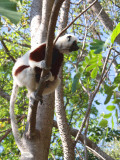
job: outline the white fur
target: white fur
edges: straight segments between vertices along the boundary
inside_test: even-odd
[[[70,52],[69,49],[73,42],[76,41],[77,41],[77,39],[74,35],[68,34],[65,35],[60,37],[59,37],[55,45],[60,51],[62,53],[69,53]],[[71,36],[71,40],[69,41],[68,42],[68,38],[66,37]]]
[[[35,62],[35,61],[29,59],[29,57],[30,53],[34,50],[30,50],[24,55],[20,58],[19,57],[13,68],[13,70],[12,72],[15,83],[20,87],[24,86],[28,89],[29,93],[34,92],[37,88],[38,85],[35,80],[35,73],[34,68],[37,67],[42,68],[42,69],[46,67],[45,64],[44,60],[39,62]],[[75,36],[68,34],[66,34],[58,39],[55,45],[56,48],[62,53],[68,53],[70,52],[69,49],[73,42],[78,40],[77,39]],[[43,95],[49,94],[49,93],[53,92],[58,85],[59,85],[60,81],[60,80],[58,77],[55,81],[53,76],[50,76],[49,80],[51,81],[51,82],[48,88],[45,88]],[[22,66],[23,65],[31,66],[25,69],[16,76],[15,77],[15,72],[18,67]],[[67,36],[71,36],[71,38],[69,42]]]

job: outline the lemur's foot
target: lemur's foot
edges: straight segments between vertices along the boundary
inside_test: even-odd
[[[43,97],[38,95],[36,95],[36,92],[32,92],[30,95],[30,104],[31,106],[34,105],[34,101],[37,100],[35,101],[40,101],[42,105],[43,101]]]
[[[51,69],[51,67],[47,67],[46,64],[45,60],[41,60],[43,61],[40,61],[39,66],[41,69]]]
[[[43,77],[45,81],[53,81],[54,79],[54,77],[53,77],[51,72],[49,71],[47,75],[44,77]]]

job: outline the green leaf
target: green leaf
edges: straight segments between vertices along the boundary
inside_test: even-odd
[[[97,75],[98,67],[97,67],[93,69],[91,73],[91,78],[95,79]]]
[[[96,64],[94,64],[89,66],[86,68],[86,71],[88,72],[96,67]]]
[[[88,63],[90,59],[87,57],[85,57],[85,61]]]
[[[105,118],[107,119],[111,117],[112,115],[112,113],[108,113],[110,114],[105,114],[104,117]]]
[[[100,40],[95,39],[93,43],[90,43],[90,49],[95,51],[93,52],[96,54],[97,54],[101,53],[104,48],[104,46],[105,42]]]
[[[115,112],[115,116],[118,121],[118,110],[116,108]]]
[[[18,23],[20,19],[22,14],[17,12],[17,8],[16,10],[17,6],[17,3],[15,1],[5,0],[0,0],[0,14],[3,16],[8,17],[6,18],[10,19],[11,22],[15,24],[17,24]]]
[[[105,128],[107,127],[108,123],[109,122],[105,119],[102,119],[99,124],[100,127]]]
[[[74,93],[76,91],[78,83],[79,83],[79,79],[80,75],[78,72],[74,77],[72,85],[72,93]]]
[[[113,92],[110,92],[107,96],[105,101],[104,104],[106,104],[110,101],[113,94]]]
[[[97,62],[97,57],[90,59],[89,60],[89,64],[93,64]]]
[[[114,123],[113,116],[111,121],[112,123],[112,131],[114,127]]]
[[[110,105],[105,108],[110,111],[111,111],[115,110],[116,106],[112,105]]]
[[[98,101],[97,99],[95,102],[98,106],[99,105],[102,103],[98,102]]]
[[[115,84],[119,84],[120,82],[120,73],[115,77],[114,82]]]
[[[118,23],[116,27],[113,31],[111,35],[111,43],[115,43],[114,42],[116,38],[120,32],[120,23]]]

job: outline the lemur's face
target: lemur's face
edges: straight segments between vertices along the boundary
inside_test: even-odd
[[[65,35],[59,38],[56,44],[56,46],[59,50],[61,53],[68,53],[73,51],[77,51],[79,48],[77,44],[77,38],[75,36],[68,34]]]
[[[75,51],[77,51],[79,48],[77,44],[77,40],[76,37],[74,37],[70,35],[68,37],[67,35],[68,43],[70,43],[70,47],[69,50],[70,52]]]

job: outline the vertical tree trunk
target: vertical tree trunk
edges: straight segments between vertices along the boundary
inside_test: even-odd
[[[61,79],[61,83],[55,92],[55,102],[56,114],[58,127],[60,134],[60,135],[62,142],[64,155],[64,159],[67,160],[73,160],[75,159],[74,148],[73,142],[71,138],[70,129],[67,122],[65,110],[64,106],[63,93],[62,76],[62,68],[60,73],[60,75],[59,73]],[[63,4],[61,10],[60,18],[60,22],[58,30],[58,32],[61,32],[64,27],[66,27],[68,20],[68,14],[70,5],[70,1],[68,0],[66,0]]]
[[[54,93],[48,96],[44,96],[42,105],[39,103],[38,105],[36,119],[36,128],[38,132],[36,133],[36,137],[33,139],[29,140],[24,137],[23,140],[24,144],[28,149],[32,156],[27,159],[32,160],[48,160],[49,149],[50,145],[51,136],[53,124],[54,108]],[[46,40],[48,27],[49,20],[53,4],[54,0],[48,1],[50,0],[41,1],[43,0],[33,0],[31,11],[31,44],[32,48],[34,48]],[[23,154],[21,158],[23,160],[27,160]],[[28,114],[29,116],[29,112],[28,110]]]

